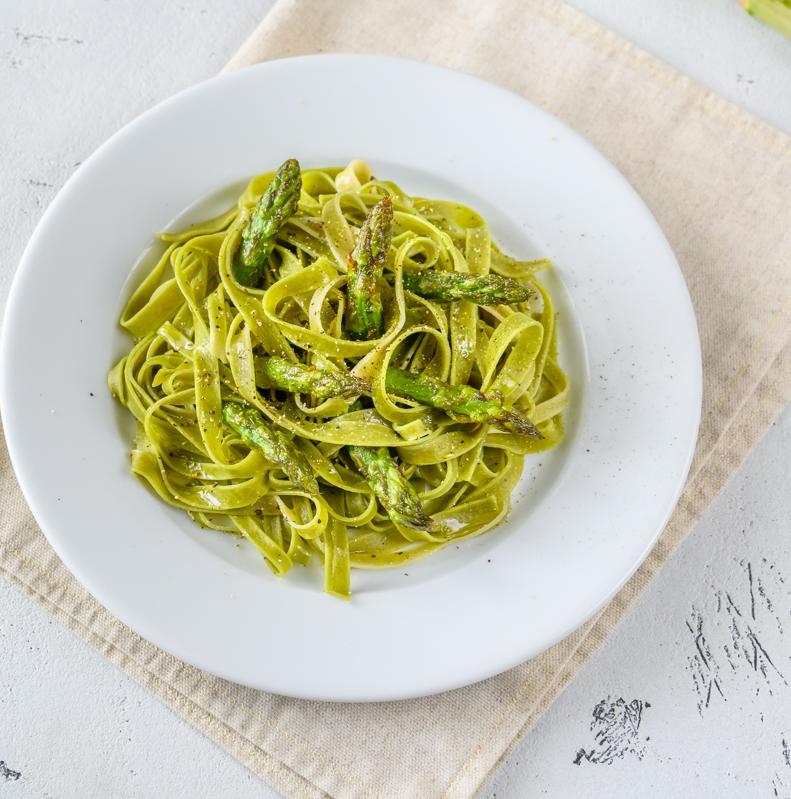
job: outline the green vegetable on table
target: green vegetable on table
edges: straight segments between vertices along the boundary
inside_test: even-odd
[[[366,340],[380,336],[384,328],[382,305],[378,283],[381,278],[391,240],[393,215],[392,200],[386,196],[372,208],[361,227],[356,245],[349,258],[349,267],[347,287],[348,305],[346,311],[345,328],[350,337],[359,340]]]
[[[288,159],[279,167],[266,190],[257,203],[252,212],[249,220],[242,232],[241,244],[234,257],[233,266],[234,277],[239,284],[249,287],[255,287],[259,285],[263,276],[266,262],[274,247],[276,236],[281,227],[297,210],[301,189],[301,178],[300,165],[296,159]]]
[[[503,429],[541,439],[543,435],[527,417],[504,407],[501,403],[468,385],[450,385],[434,378],[391,367],[386,371],[385,384],[388,392],[442,410],[452,418],[463,422],[470,421],[493,424]]]
[[[355,465],[364,476],[391,520],[397,525],[425,531],[432,527],[432,521],[423,508],[417,493],[401,471],[397,462],[390,454],[386,447],[375,448],[360,446],[348,446],[348,451]]]
[[[222,413],[225,422],[247,443],[261,450],[267,459],[282,468],[296,488],[311,494],[319,494],[319,488],[317,480],[307,460],[284,432],[269,423],[257,409],[237,402],[228,402],[223,405]]]
[[[751,15],[771,26],[787,37],[791,39],[791,0],[739,0],[742,7]]]
[[[424,298],[442,301],[466,300],[478,304],[493,305],[525,302],[533,296],[535,292],[514,279],[494,274],[484,275],[474,275],[425,269],[403,273],[403,284],[404,288]]]

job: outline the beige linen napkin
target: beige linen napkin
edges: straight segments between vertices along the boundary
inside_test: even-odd
[[[5,575],[177,711],[289,797],[470,798],[516,740],[527,731],[600,644],[681,541],[788,400],[791,393],[789,318],[791,314],[791,140],[567,7],[547,0],[468,0],[364,2],[360,0],[281,0],[228,66],[232,69],[265,59],[323,51],[380,52],[433,61],[476,74],[518,92],[571,124],[610,158],[640,192],[665,231],[681,263],[696,307],[704,353],[705,405],[698,449],[686,490],[664,534],[642,567],[600,616],[533,661],[477,685],[422,700],[370,705],[339,705],[290,700],[250,690],[210,677],[158,650],[118,622],[76,583],[39,532],[17,487],[4,446],[0,448],[0,565]]]

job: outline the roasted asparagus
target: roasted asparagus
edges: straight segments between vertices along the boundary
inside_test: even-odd
[[[266,262],[274,247],[276,236],[280,228],[297,210],[301,189],[301,178],[300,165],[296,159],[288,159],[278,169],[268,187],[255,206],[248,222],[242,232],[241,245],[235,254],[233,264],[233,276],[239,284],[249,287],[257,287],[262,279]]]
[[[524,286],[514,279],[494,274],[482,275],[474,275],[428,269],[403,272],[403,287],[424,298],[442,301],[466,300],[478,304],[487,305],[510,304],[524,302],[534,296],[534,291],[528,287]]]
[[[348,304],[346,312],[345,327],[350,337],[359,340],[366,340],[380,336],[384,328],[382,305],[378,283],[381,278],[391,240],[393,213],[392,202],[389,196],[386,196],[372,208],[361,227],[356,245],[349,258],[349,265],[347,289]]]
[[[429,530],[432,525],[431,519],[425,512],[417,493],[401,471],[396,461],[385,447],[374,448],[361,446],[349,446],[348,451],[355,465],[366,479],[390,518],[395,524],[419,530]]]
[[[267,421],[256,408],[236,402],[228,402],[223,405],[223,417],[226,423],[247,443],[260,449],[268,460],[282,468],[296,488],[312,494],[318,494],[319,490],[317,479],[307,460],[285,433]]]
[[[470,421],[490,423],[507,430],[542,439],[541,433],[527,417],[504,407],[501,403],[468,385],[450,385],[434,378],[391,367],[386,372],[385,384],[388,392],[441,410],[451,417],[459,421]]]

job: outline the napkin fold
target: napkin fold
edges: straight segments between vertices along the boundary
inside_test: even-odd
[[[268,59],[317,52],[377,52],[430,61],[473,73],[519,93],[572,125],[606,155],[637,188],[663,228],[681,263],[695,306],[702,342],[704,366],[704,411],[697,451],[686,489],[664,533],[645,563],[600,615],[536,659],[489,680],[438,696],[395,703],[346,705],[286,699],[234,685],[208,675],[171,657],[130,631],[90,597],[63,566],[35,524],[17,486],[4,444],[0,442],[0,571],[82,637],[288,797],[352,799],[465,799],[471,796],[598,647],[706,509],[791,396],[791,140],[568,7],[552,0],[390,0],[386,4],[359,0],[281,0],[225,68],[230,70]]]

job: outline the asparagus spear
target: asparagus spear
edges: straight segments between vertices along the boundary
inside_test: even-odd
[[[264,388],[277,388],[296,393],[308,393],[320,398],[333,397],[348,397],[370,392],[371,388],[369,383],[349,373],[326,370],[291,362],[278,356],[256,358],[255,365],[255,374],[257,386]]]
[[[349,446],[348,451],[354,463],[366,479],[390,518],[396,524],[418,530],[429,530],[432,524],[430,517],[426,514],[415,490],[399,469],[397,462],[390,454],[386,447],[373,448],[361,446]]]
[[[242,242],[234,257],[233,272],[237,282],[245,286],[255,287],[260,283],[266,262],[273,249],[276,235],[281,226],[296,212],[301,189],[301,179],[300,166],[296,159],[288,159],[277,170],[271,182],[253,210],[249,221],[242,233]]]
[[[268,460],[282,467],[296,487],[314,495],[319,492],[318,482],[306,458],[295,446],[285,433],[268,423],[260,412],[253,407],[234,402],[228,402],[223,405],[223,419],[247,443],[260,449]]]
[[[383,327],[382,305],[377,281],[381,278],[391,240],[393,212],[390,196],[386,196],[371,209],[360,230],[356,245],[349,258],[349,268],[347,292],[349,302],[344,325],[351,338],[365,340],[373,338],[381,334]]]
[[[474,275],[425,269],[403,273],[403,282],[404,288],[422,297],[442,301],[467,300],[479,304],[509,304],[523,302],[529,299],[535,293],[531,289],[522,285],[514,279],[494,274],[484,275]]]
[[[498,402],[470,386],[464,385],[453,386],[432,378],[389,366],[386,373],[385,384],[388,392],[442,410],[453,418],[463,421],[488,422],[508,430],[539,438],[543,437],[534,424],[525,416],[505,408]],[[273,387],[288,391],[310,393],[318,397],[339,396],[351,396],[362,393],[370,394],[371,388],[368,382],[349,374],[320,369],[292,363],[276,356],[256,359],[256,383],[265,388]]]
[[[541,433],[527,417],[514,411],[506,409],[503,405],[472,387],[467,385],[450,385],[425,375],[420,375],[390,366],[386,373],[385,385],[388,392],[441,410],[451,417],[460,421],[470,421],[491,423],[501,428],[536,438],[542,438]]]
[[[739,0],[740,4],[748,13],[773,27],[787,37],[791,39],[791,2],[787,0]]]

